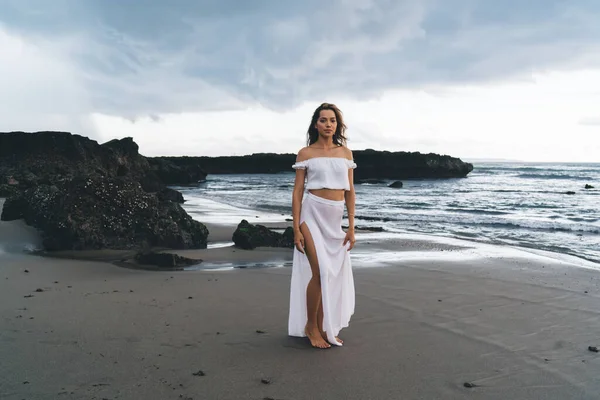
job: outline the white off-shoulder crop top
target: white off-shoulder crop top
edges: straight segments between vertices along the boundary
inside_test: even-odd
[[[348,169],[357,167],[356,163],[352,160],[339,157],[314,157],[306,160],[297,162],[291,168],[298,169],[306,169],[306,183],[305,187],[307,190],[314,189],[339,189],[350,190],[350,185],[348,177]]]

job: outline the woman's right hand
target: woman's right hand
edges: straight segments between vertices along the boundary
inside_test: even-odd
[[[294,232],[294,243],[295,245],[297,250],[304,254],[304,252],[305,242],[304,237],[300,231],[300,230]]]

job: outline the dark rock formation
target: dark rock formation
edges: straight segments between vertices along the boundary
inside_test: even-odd
[[[144,180],[144,190],[152,192],[163,188],[164,184],[155,176],[147,176],[150,169],[147,160],[137,153],[137,145],[129,138],[109,142],[104,145],[100,145],[96,142],[85,137],[64,132],[40,132],[34,133],[13,132],[0,134],[0,177],[12,176],[16,180],[20,189],[32,187],[43,184],[51,184],[78,176],[93,177],[127,177],[140,183]]]
[[[182,194],[180,192],[170,188],[164,188],[164,189],[157,193],[159,200],[164,201],[171,201],[177,203],[184,203],[184,199]]]
[[[355,182],[362,182],[367,179],[389,179],[394,180],[428,178],[455,178],[467,176],[473,169],[473,165],[450,156],[433,154],[422,154],[418,152],[400,152],[378,151],[370,150],[354,150],[353,154],[358,167],[354,172]],[[197,165],[209,174],[279,173],[284,172],[293,172],[291,165],[295,162],[296,154],[288,154],[258,153],[244,156],[198,157],[163,157],[159,159],[169,161],[177,165]]]
[[[194,183],[201,179],[205,179],[205,174],[200,172],[176,175],[173,171],[182,169],[169,164],[152,161],[138,153],[138,146],[131,138],[115,139],[101,145],[86,137],[65,132],[11,132],[9,133],[0,133],[0,183],[10,177],[18,182],[18,189],[25,189],[41,184],[51,184],[78,176],[89,177],[124,177],[140,183],[145,192],[160,192],[168,185]]]
[[[1,218],[7,220],[24,218],[25,222],[41,230],[46,250],[83,249],[131,249],[153,247],[178,248],[206,248],[207,227],[192,219],[177,203],[184,203],[183,195],[165,185],[193,183],[205,178],[205,174],[197,169],[174,166],[168,163],[151,162],[140,154],[138,146],[131,138],[112,140],[101,145],[89,138],[64,132],[0,133],[0,196],[8,196]]]
[[[18,189],[19,182],[11,176],[0,176],[0,198],[4,197],[8,197],[19,192],[19,187]]]
[[[160,268],[169,269],[180,269],[187,266],[199,264],[203,261],[202,260],[192,259],[169,253],[147,252],[140,252],[135,255],[134,259],[138,264],[155,266]]]
[[[400,181],[395,181],[388,185],[388,187],[393,188],[401,188],[403,187],[403,183]]]
[[[276,173],[293,171],[291,167],[295,160],[296,155],[290,154],[260,153],[242,156],[232,156],[210,157],[203,156],[195,157],[190,156],[176,157],[154,157],[151,162],[169,162],[180,167],[185,168],[188,166],[196,165],[208,174],[237,174]]]
[[[592,189],[595,187],[589,184],[586,184],[584,188],[587,189]]]
[[[19,191],[18,187],[14,185],[4,184],[0,184],[0,198],[4,197],[8,197],[15,194]]]
[[[149,163],[152,170],[163,182],[167,182],[172,185],[184,185],[195,184],[206,180],[207,173],[202,169],[197,161],[192,157],[176,157],[176,162],[167,157],[155,157],[153,158],[148,158]]]
[[[354,151],[354,157],[358,166],[353,175],[358,179],[367,178],[392,179],[396,180],[407,179],[432,178],[451,178],[466,177],[473,169],[473,164],[463,162],[459,159],[445,155],[429,154],[422,154],[418,152],[395,152],[368,150],[362,151]]]
[[[232,237],[232,239],[235,245],[240,248],[249,250],[258,247],[286,247],[291,248],[294,246],[293,239],[293,228],[291,227],[286,228],[283,234],[277,233],[262,225],[255,225],[251,224],[246,220],[242,220],[238,226]]]
[[[143,191],[140,183],[121,177],[85,177],[79,176],[56,184],[42,184],[24,191],[7,199],[1,216],[2,220],[24,219],[26,223],[40,230],[42,234],[43,243],[45,250],[77,250],[109,248],[114,249],[129,249],[159,247],[180,249],[193,248],[206,248],[208,230],[204,225],[190,217],[179,204],[168,201],[160,201],[156,195]]]

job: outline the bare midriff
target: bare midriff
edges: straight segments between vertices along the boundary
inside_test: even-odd
[[[343,201],[345,197],[345,189],[310,189],[308,192],[316,196],[330,200],[339,201]]]

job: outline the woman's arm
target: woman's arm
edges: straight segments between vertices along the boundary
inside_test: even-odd
[[[296,172],[295,180],[292,197],[292,208],[293,226],[294,232],[300,232],[300,213],[303,195],[304,192],[305,178],[306,171],[303,169],[297,169]]]
[[[355,203],[356,196],[355,193],[353,174],[354,171],[353,168],[349,168],[348,173],[349,186],[349,190],[345,191],[345,201],[347,210],[349,226],[349,230],[354,231]],[[352,151],[348,149],[347,152],[347,158],[353,161],[353,156]]]
[[[351,168],[348,173],[350,181],[350,190],[345,191],[345,202],[347,210],[348,220],[349,226],[349,230],[354,231],[355,224],[354,220],[355,214],[355,201],[356,197],[353,182],[352,184],[353,175],[353,171]]]
[[[293,224],[294,240],[296,248],[301,252],[304,253],[304,238],[300,230],[300,215],[305,185],[306,170],[302,168],[297,168],[296,170],[295,181],[292,196],[292,210]],[[299,151],[296,159],[296,163],[304,161],[308,158],[306,151],[303,149]]]

